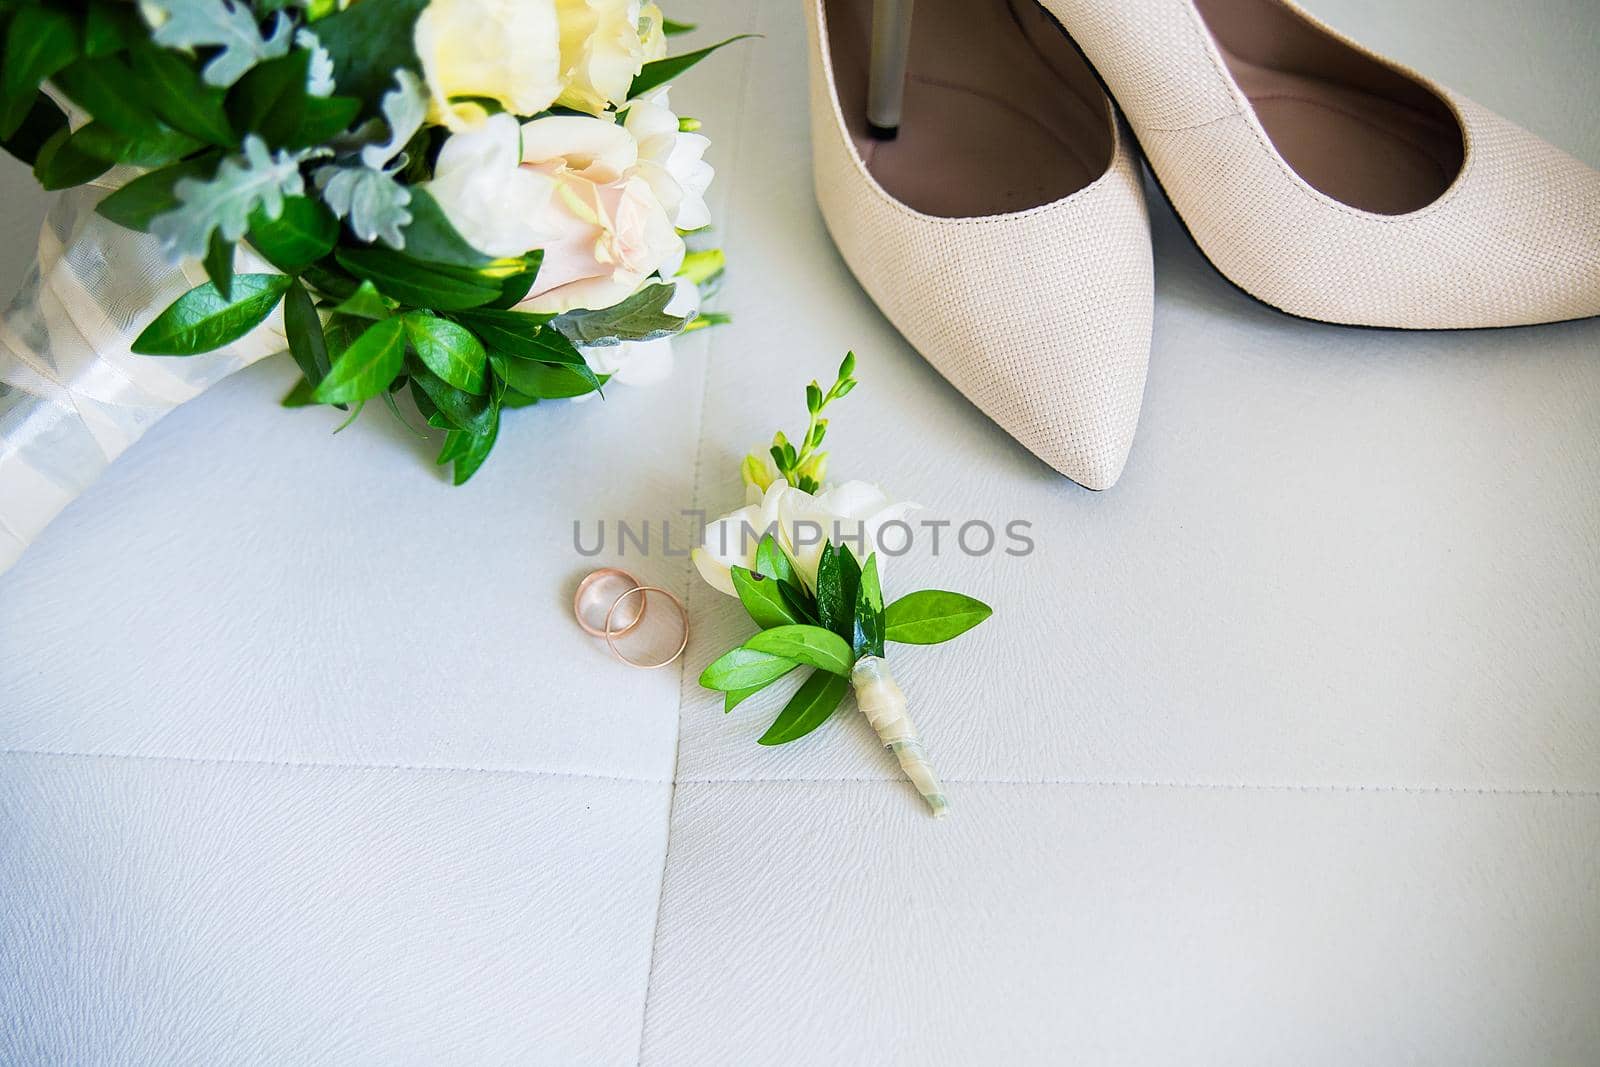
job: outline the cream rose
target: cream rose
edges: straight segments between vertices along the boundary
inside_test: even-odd
[[[554,235],[542,227],[541,220],[547,218],[556,183],[551,177],[520,165],[520,126],[512,116],[503,113],[489,117],[478,129],[452,134],[440,149],[433,179],[422,186],[432,194],[456,230],[470,245],[489,256],[514,258],[546,243]]]
[[[625,125],[637,142],[639,159],[637,171],[650,185],[677,228],[686,231],[702,228],[712,222],[704,195],[714,176],[714,169],[702,159],[710,143],[708,138],[696,133],[681,131],[679,117],[669,106],[667,86],[629,102]]]
[[[550,107],[562,90],[561,32],[555,0],[432,0],[417,19],[413,40],[431,96],[430,120],[459,131],[480,124],[489,114],[482,105],[452,98],[473,97],[489,98],[514,115],[533,115]]]
[[[543,246],[543,259],[534,289],[519,307],[540,313],[557,313],[578,308],[600,309],[614,305],[629,296],[654,273],[670,279],[684,260],[685,246],[648,181],[636,174],[638,147],[628,130],[607,120],[577,116],[553,116],[528,122],[522,129],[523,165],[553,181],[555,191],[538,225],[553,236]]]
[[[880,538],[887,523],[900,522],[920,504],[893,500],[877,485],[856,480],[828,488],[814,496],[777,480],[761,493],[758,500],[706,526],[703,545],[691,553],[702,578],[727,595],[737,595],[731,580],[731,566],[737,565],[753,569],[756,550],[763,535],[770,531],[806,585],[814,589],[824,540],[844,545],[861,561],[876,552],[880,579],[888,561],[880,550]]]
[[[662,12],[655,4],[643,5],[637,0],[556,0],[560,26],[560,71],[562,83],[559,100],[562,105],[600,116],[610,105],[621,105],[626,99],[632,81],[646,62],[665,56]]]

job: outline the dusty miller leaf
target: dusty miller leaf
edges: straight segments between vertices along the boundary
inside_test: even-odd
[[[238,242],[248,230],[250,213],[259,206],[267,218],[275,220],[282,213],[283,197],[303,195],[305,185],[298,164],[304,153],[270,152],[262,138],[252,134],[244,139],[241,154],[224,158],[212,179],[182,178],[173,187],[179,206],[153,219],[149,227],[174,257],[203,256],[208,248],[212,232],[219,231],[225,241]]]
[[[406,165],[402,149],[422,125],[429,101],[422,81],[410,70],[398,68],[394,71],[397,88],[385,92],[380,105],[388,137],[380,142],[381,127],[375,122],[364,125],[361,132],[375,139],[361,148],[359,165],[331,165],[319,169],[314,177],[326,203],[364,243],[381,240],[396,250],[405,248],[403,229],[414,220],[409,208],[412,192],[394,176]]]
[[[166,18],[156,26],[153,19],[153,42],[171,48],[217,47],[222,50],[204,67],[203,80],[211,86],[229,87],[258,62],[287,55],[294,31],[291,21],[281,12],[275,17],[270,35],[263,37],[249,4],[229,0],[155,0],[150,6]]]
[[[398,182],[392,173],[363,166],[328,166],[318,169],[315,177],[325,203],[338,217],[345,219],[356,236],[368,244],[380,239],[396,250],[404,248],[403,228],[413,220],[408,209],[411,198],[410,190]]]
[[[396,157],[421,126],[428,108],[428,94],[420,78],[413,72],[404,68],[396,68],[395,75],[398,87],[385,93],[380,102],[380,109],[389,128],[389,137],[385,142],[368,145],[361,150],[361,160],[364,165],[375,170],[382,170]]]
[[[324,97],[331,95],[335,88],[334,73],[334,64],[330,54],[322,45],[314,33],[306,28],[296,32],[295,41],[296,46],[312,53],[309,64],[306,90],[309,96]]]
[[[641,289],[620,303],[610,308],[598,310],[577,310],[564,313],[553,320],[552,325],[576,344],[592,347],[604,347],[627,341],[649,341],[682,333],[687,322],[684,318],[668,314],[665,310],[677,291],[672,284],[653,284]]]

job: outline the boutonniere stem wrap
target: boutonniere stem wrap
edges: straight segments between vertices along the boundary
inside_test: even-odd
[[[851,679],[858,706],[873,727],[883,745],[895,754],[901,768],[926,802],[935,818],[948,814],[948,803],[942,783],[927,756],[925,747],[910,716],[906,697],[892,676],[887,661],[876,656],[866,656],[857,660],[852,670]]]
[[[960,593],[921,589],[885,605],[877,540],[883,526],[917,505],[893,502],[878,486],[858,481],[830,487],[821,486],[827,455],[817,450],[827,430],[823,410],[855,387],[853,354],[842,363],[837,380],[826,393],[815,381],[807,388],[808,426],[798,447],[780,433],[766,456],[751,454],[741,468],[752,503],[708,525],[704,545],[693,554],[700,573],[714,588],[738,598],[759,631],[709,664],[699,678],[702,686],[722,692],[727,713],[800,667],[812,670],[758,741],[772,747],[796,741],[823,726],[853,689],[856,703],[936,817],[948,813],[949,801],[887,660],[887,643],[936,645],[965,633],[992,614],[988,605]],[[820,533],[814,538],[802,535],[805,522]],[[866,558],[860,562],[849,545],[859,545]]]

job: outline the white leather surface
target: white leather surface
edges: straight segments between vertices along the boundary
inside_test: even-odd
[[[1096,496],[1063,481],[985,421],[898,339],[848,277],[824,235],[809,193],[800,7],[781,0],[702,0],[671,12],[712,32],[768,35],[708,63],[673,94],[714,136],[716,215],[735,267],[721,302],[738,320],[686,342],[672,383],[512,419],[489,466],[463,491],[430,479],[424,449],[377,411],[335,438],[322,415],[275,408],[292,368],[269,360],[177,411],[128,454],[0,580],[0,994],[0,1062],[968,1062],[972,1061],[1594,1063],[1600,1050],[1600,455],[1600,322],[1475,334],[1400,335],[1297,323],[1252,303],[1212,274],[1156,199],[1156,336],[1139,439],[1121,484]],[[796,414],[803,380],[829,372],[847,346],[860,353],[863,380],[830,431],[836,475],[876,478],[950,519],[1031,520],[1039,551],[1025,559],[912,554],[890,571],[890,586],[947,585],[991,599],[997,617],[957,645],[897,653],[897,669],[956,810],[935,825],[854,716],[777,752],[756,746],[770,703],[724,715],[693,677],[745,628],[736,604],[696,585],[679,557],[621,561],[688,596],[697,627],[684,673],[622,671],[567,621],[574,581],[595,563],[572,551],[572,521],[666,519],[737,504],[736,457]],[[1519,6],[1323,0],[1315,11],[1600,165],[1594,53],[1600,15],[1583,0]],[[42,200],[7,163],[5,232],[31,232]],[[0,285],[20,278],[32,240],[4,248]]]

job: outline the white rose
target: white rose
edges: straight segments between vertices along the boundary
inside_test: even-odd
[[[657,384],[670,376],[673,366],[672,337],[643,341],[626,341],[604,346],[580,346],[579,350],[592,370],[599,375],[609,375],[612,383],[636,386]],[[676,292],[664,309],[667,314],[692,319],[699,309],[699,291],[693,283],[681,278],[675,280]],[[576,399],[583,401],[592,398],[595,394],[590,393]]]
[[[704,196],[714,176],[714,169],[702,159],[710,140],[698,133],[681,132],[679,117],[670,109],[667,86],[629,102],[625,125],[638,144],[638,173],[648,182],[678,229],[688,231],[709,225],[711,218]]]
[[[555,191],[538,225],[551,234],[534,288],[519,308],[540,313],[557,313],[578,308],[599,309],[613,306],[637,290],[654,273],[670,279],[683,262],[684,244],[648,182],[636,173],[638,151],[632,133],[610,121],[579,116],[553,116],[532,121],[523,126],[523,164],[555,182]]]
[[[642,6],[638,0],[556,0],[560,26],[560,69],[563,85],[559,99],[562,105],[597,116],[610,106],[624,103],[632,81],[646,62],[665,56],[663,22],[659,8],[654,5]]]
[[[547,217],[556,182],[550,177],[520,165],[520,126],[511,115],[502,113],[490,117],[476,129],[452,134],[440,150],[433,179],[422,186],[433,195],[454,227],[473,247],[492,257],[517,257],[551,240],[554,234],[541,227],[541,220]]]
[[[732,584],[731,565],[753,568],[755,552],[763,534],[770,530],[808,588],[814,589],[824,540],[847,546],[860,562],[876,552],[880,580],[888,562],[880,549],[880,538],[886,523],[903,522],[907,514],[921,505],[906,501],[893,501],[875,484],[855,480],[828,488],[813,496],[780,481],[772,483],[757,501],[706,526],[704,544],[691,554],[701,575],[712,586],[729,595],[737,595]]]
[[[480,104],[453,101],[457,97],[480,97],[494,100],[513,115],[532,115],[549,108],[561,92],[561,34],[555,0],[432,0],[417,19],[413,40],[431,96],[430,120],[460,131],[477,125],[488,115]]]

